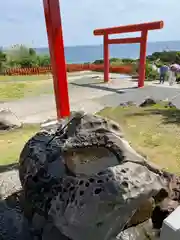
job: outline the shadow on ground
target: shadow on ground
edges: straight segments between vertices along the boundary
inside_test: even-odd
[[[1,173],[12,170],[17,169],[18,169],[18,163],[11,163],[13,164],[4,165],[0,165],[0,173]]]
[[[83,84],[73,83],[69,83],[72,85],[80,87],[83,87],[95,89],[107,91],[116,93],[121,94],[125,93],[125,90],[134,89],[138,88],[136,87],[131,87],[127,88],[115,89],[109,87],[103,86],[102,86],[93,85],[98,83],[91,83]]]
[[[130,116],[145,116],[150,115],[148,116],[155,115],[160,115],[162,116],[162,120],[164,124],[175,124],[180,125],[180,110],[175,108],[166,108],[164,109],[146,109],[142,112],[138,113],[131,113],[127,115]]]

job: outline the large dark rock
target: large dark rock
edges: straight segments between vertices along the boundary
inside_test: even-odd
[[[0,225],[0,239],[31,239],[35,237],[45,240],[53,239],[72,240],[90,239],[125,240],[142,240],[150,239],[157,240],[162,221],[180,204],[180,178],[163,171],[135,151],[126,140],[119,125],[112,121],[94,115],[79,113],[74,113],[70,118],[56,123],[50,127],[46,125],[43,129],[28,141],[24,147],[20,156],[19,167],[20,184],[16,170],[5,173],[9,183],[4,182],[4,177],[0,176],[2,198],[7,198],[0,202],[0,214],[2,221]],[[10,185],[9,190],[5,188]]]
[[[44,228],[42,234],[42,240],[71,240],[71,239],[62,234],[53,224],[53,223],[50,222],[50,224],[48,221]]]
[[[159,190],[163,187],[163,183],[158,175],[152,173],[145,166],[130,162],[126,162],[126,163],[110,168],[100,173],[100,174],[75,178],[76,177],[66,177],[61,184],[62,190],[57,193],[56,197],[52,199],[49,214],[54,221],[55,226],[65,235],[73,239],[84,239],[85,235],[87,239],[110,239],[119,232],[122,231],[127,222],[128,222],[136,211],[143,203],[145,201],[151,197],[156,195]],[[62,194],[65,190],[66,194]],[[108,232],[110,228],[112,232]]]
[[[86,236],[87,240],[95,239],[110,240],[125,228],[136,225],[145,221],[151,217],[154,209],[154,199],[162,189],[168,196],[169,192],[168,178],[161,169],[149,162],[132,148],[123,136],[120,126],[116,123],[100,117],[92,115],[79,113],[75,113],[71,118],[61,124],[52,131],[47,129],[35,135],[25,146],[20,157],[20,178],[26,198],[32,203],[33,209],[33,218],[40,219],[39,225],[35,224],[37,229],[45,228],[43,221],[50,218],[56,229],[67,237],[73,240],[82,240]]]
[[[8,201],[2,200],[0,202],[0,215],[1,219],[0,224],[0,239],[3,240],[25,240],[23,239],[29,240],[33,240],[30,229],[30,227],[27,220],[24,216],[24,215],[20,207],[17,203],[13,202],[16,204],[13,206],[9,206],[7,202]]]

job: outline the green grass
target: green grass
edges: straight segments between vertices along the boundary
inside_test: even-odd
[[[11,82],[3,83],[5,82],[0,82],[0,101],[3,101],[20,99],[25,97],[36,96],[43,94],[49,94],[53,93],[53,85],[52,80],[42,80],[32,81],[28,80],[30,81],[18,82]]]
[[[140,153],[147,157],[153,162],[157,164],[163,168],[171,172],[180,173],[180,110],[167,108],[161,105],[156,105],[152,107],[143,108],[131,107],[124,108],[120,107],[114,108],[107,108],[101,111],[99,114],[114,120],[120,124],[124,132],[125,137],[136,150]]]
[[[7,132],[1,132],[0,135],[0,165],[7,165],[18,161],[20,153],[24,145],[29,139],[32,136],[39,130],[39,125],[24,125],[24,127],[20,129],[14,130]]]
[[[50,78],[52,78],[51,74],[43,74],[39,75],[34,75],[28,76],[30,75],[25,76],[27,75],[23,76],[6,76],[0,75],[0,81],[31,81],[42,80],[46,80]]]

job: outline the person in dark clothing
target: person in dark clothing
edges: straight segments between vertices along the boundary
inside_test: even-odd
[[[167,74],[169,70],[168,66],[164,65],[160,67],[160,85],[162,83],[163,84],[165,80]]]

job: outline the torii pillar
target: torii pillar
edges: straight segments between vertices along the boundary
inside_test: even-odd
[[[50,54],[52,69],[55,96],[57,113],[57,117],[58,119],[62,118],[67,117],[70,115],[70,109],[68,91],[67,75],[66,70],[66,65],[64,49],[63,35],[61,19],[60,12],[59,0],[43,0],[44,11],[45,17],[46,25]]]

